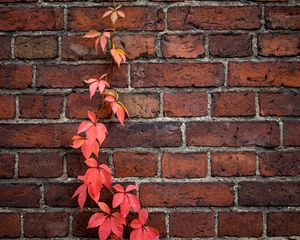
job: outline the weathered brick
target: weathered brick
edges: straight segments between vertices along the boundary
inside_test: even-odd
[[[148,177],[155,176],[157,172],[157,164],[158,158],[157,154],[151,153],[129,152],[117,152],[113,154],[113,161],[115,172],[114,176],[117,177]]]
[[[272,212],[267,215],[267,235],[270,236],[299,236],[300,234],[300,213],[298,212]]]
[[[47,238],[58,237],[62,237],[67,236],[68,232],[69,219],[69,215],[68,213],[58,212],[50,212],[48,213],[26,213],[24,216],[24,236],[27,237],[33,238],[34,237],[43,237]]]
[[[224,68],[223,64],[219,63],[153,63],[138,63],[132,65],[131,70],[132,86],[135,87],[190,87],[221,86],[224,81]]]
[[[0,15],[2,16],[0,20],[0,31],[9,31],[30,30],[34,31],[37,30],[59,30],[63,29],[63,9],[53,8],[2,8],[0,11]]]
[[[33,184],[1,184],[0,187],[1,194],[0,197],[0,206],[3,207],[9,207],[26,208],[30,207],[31,208],[36,208],[40,206],[39,202],[41,196],[40,191],[38,186]]]
[[[170,236],[175,237],[213,237],[214,235],[214,215],[211,211],[210,213],[206,212],[196,212],[192,213],[186,212],[179,212],[175,213],[171,213],[170,218]]]
[[[48,95],[32,94],[30,95],[20,95],[19,99],[20,117],[23,118],[41,118],[46,119],[44,118],[55,119],[60,118],[61,108],[62,110],[63,97],[58,95]]]
[[[238,86],[261,87],[266,87],[270,86],[279,87],[300,87],[300,80],[299,82],[300,75],[300,63],[296,62],[286,62],[277,61],[273,62],[233,62],[229,63],[228,78],[228,86]]]
[[[192,122],[186,124],[186,133],[187,145],[192,146],[221,146],[226,147],[230,146],[234,147],[245,146],[263,146],[270,147],[279,145],[279,127],[277,123],[273,122]]]
[[[61,154],[57,153],[32,153],[34,154],[26,153],[21,153],[19,156],[19,177],[57,177],[61,176],[63,168],[62,163],[63,165],[63,160]]]
[[[163,147],[179,146],[181,143],[180,125],[178,123],[162,122],[158,122],[154,123],[128,123],[124,127],[117,123],[112,123],[108,125],[108,130],[109,134],[103,144],[103,147]],[[6,136],[10,135],[10,138],[0,138],[0,147],[48,147],[53,148],[60,147],[70,147],[72,137],[76,132],[77,127],[78,129],[78,124],[0,124],[0,135]]]
[[[218,216],[218,235],[222,237],[258,237],[262,236],[263,228],[263,216],[261,212],[221,212]]]
[[[0,0],[0,3],[18,3],[22,2],[27,3],[36,2],[39,0]]]
[[[42,147],[69,147],[72,141],[71,138],[76,132],[78,124],[0,124],[0,136],[9,136],[9,138],[0,138],[0,146],[5,148],[14,147],[35,147],[33,148]]]
[[[58,49],[57,40],[56,36],[19,36],[15,38],[15,44],[14,49],[16,58],[27,59],[48,59],[57,57],[57,53]]]
[[[288,182],[290,181],[282,182],[256,182],[244,182],[240,183],[239,190],[239,205],[244,206],[269,206],[267,207],[274,206],[300,206],[300,186],[299,182]]]
[[[260,93],[259,96],[260,114],[263,116],[299,116],[300,114],[300,95],[296,92],[279,92],[277,93]]]
[[[238,7],[230,6],[204,6],[202,7],[173,7],[168,10],[168,25],[169,29],[174,30],[198,29],[219,30],[226,30],[233,29],[231,30],[242,29],[258,29],[260,26],[260,9],[255,6],[242,6]]]
[[[51,207],[78,207],[78,205],[77,198],[72,199],[72,197],[75,191],[80,184],[68,183],[47,183],[49,184],[45,184],[45,188],[44,192],[45,196],[45,204]],[[108,190],[104,189],[101,192],[101,201],[103,201],[107,203],[112,202],[112,195]],[[94,201],[89,198],[87,198],[87,202],[86,202],[85,206],[90,207],[94,207],[98,206],[94,203]]]
[[[87,110],[92,111],[96,113],[100,109],[102,104],[104,103],[104,106],[101,112],[100,117],[101,118],[110,118],[112,115],[110,104],[106,102],[104,102],[102,96],[98,93],[94,95],[92,99],[90,98],[89,93],[70,93],[67,97],[66,114],[68,118],[72,118],[81,119],[87,118]]]
[[[30,86],[32,81],[32,67],[29,65],[19,65],[9,64],[7,65],[0,65],[0,86],[1,88],[14,89],[24,89]]]
[[[138,34],[130,34],[125,35],[121,35],[119,40],[122,47],[123,46],[124,48],[126,53],[126,57],[129,59],[134,59],[142,57],[145,58],[152,58],[156,56],[156,43],[155,36],[151,34],[142,34],[144,35]]]
[[[165,93],[164,94],[164,115],[170,117],[182,117],[199,116],[203,116],[208,114],[208,98],[206,93],[202,92],[167,92]]]
[[[252,39],[251,35],[245,34],[237,34],[233,35],[225,34],[218,34],[214,35],[210,35],[209,38],[209,51],[210,55],[218,57],[244,57],[252,55],[252,42],[251,44]]]
[[[286,29],[299,30],[300,28],[300,8],[299,6],[287,7],[281,6],[283,7],[266,7],[265,10],[265,14],[266,28],[269,29]]]
[[[40,87],[64,88],[69,87],[82,87],[87,85],[84,82],[85,79],[94,78],[98,78],[108,70],[108,64],[102,64],[70,65],[62,64],[60,65],[39,65],[37,68],[37,86]],[[116,65],[112,70],[113,73],[110,79],[109,83],[113,87],[127,87],[127,65],[122,65],[120,69]]]
[[[15,169],[14,171],[15,165],[15,158],[14,154],[6,154],[2,153],[4,154],[0,154],[0,178],[12,178],[14,175]]]
[[[203,34],[188,34],[182,35],[166,34],[162,36],[161,41],[161,49],[162,53],[165,58],[196,58],[203,57],[204,55],[204,39]]]
[[[96,228],[87,229],[88,224],[90,217],[95,213],[91,212],[82,212],[80,213],[76,213],[73,218],[72,225],[72,230],[73,236],[78,237],[98,237],[98,229]]]
[[[2,35],[4,36],[0,36],[0,42],[1,46],[0,53],[0,59],[9,59],[11,56],[11,38],[10,36]]]
[[[299,163],[300,159],[300,152],[266,152],[259,154],[259,156],[260,164],[259,162],[260,170],[260,174],[264,176],[297,176],[300,172],[300,167]]]
[[[181,137],[180,126],[178,123],[166,122],[157,122],[153,123],[128,123],[123,127],[119,124],[113,124],[109,126],[108,130],[109,134],[106,140],[103,144],[104,147],[150,147],[154,148],[159,147],[173,147],[181,145]]]
[[[162,176],[169,178],[190,178],[205,177],[207,174],[207,153],[164,153],[162,156]]]
[[[143,206],[162,206],[166,207],[187,206],[231,206],[233,203],[234,196],[232,188],[232,184],[228,183],[217,183],[211,182],[209,183],[146,183],[140,185],[140,198]]]
[[[285,121],[283,127],[283,142],[285,146],[300,146],[300,122],[298,121]]]
[[[123,7],[122,10],[127,17],[118,22],[118,29],[123,30],[164,30],[164,14],[162,9],[158,7],[150,6],[137,6],[133,7]],[[83,8],[77,7],[69,9],[68,22],[68,30],[79,30],[81,31],[100,28],[103,29],[110,28],[110,21],[103,21],[99,25],[99,19],[101,19],[103,14],[108,8],[102,7],[85,7]]]
[[[15,111],[16,106],[15,101],[15,96],[1,94],[0,97],[0,110],[1,108],[0,115],[0,119],[10,119],[15,117]]]
[[[248,176],[255,175],[256,169],[256,157],[255,152],[213,152],[211,155],[211,166],[212,176],[228,177],[235,176]]]
[[[21,233],[21,219],[19,214],[17,213],[0,213],[0,237],[3,238],[19,238]]]
[[[82,35],[63,35],[61,41],[62,47],[62,59],[67,60],[85,60],[104,59],[105,55],[100,50],[98,55],[94,47],[94,39],[87,39],[82,37]],[[131,35],[123,35],[118,38],[118,42],[125,48],[127,59],[135,59],[140,57],[151,58],[156,57],[155,36],[151,34],[135,34]]]
[[[262,34],[258,35],[258,51],[259,55],[266,56],[296,56],[300,54],[300,35],[291,33],[292,34],[272,33],[268,33],[266,34]]]
[[[211,106],[213,116],[254,116],[255,114],[255,94],[252,92],[217,92],[212,94],[212,108]]]
[[[153,118],[158,116],[160,111],[160,99],[158,94],[156,93],[131,93],[129,94],[120,94],[120,101],[125,104],[128,110],[129,114],[131,118]]]
[[[88,168],[84,161],[85,161],[85,159],[81,152],[71,152],[66,154],[67,168],[67,173],[69,177],[76,177],[80,175],[84,175],[86,171]],[[99,164],[102,163],[108,163],[108,154],[104,153],[100,153],[98,158]]]

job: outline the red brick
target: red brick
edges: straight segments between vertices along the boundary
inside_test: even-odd
[[[46,59],[53,58],[57,57],[58,49],[56,36],[17,36],[15,39],[15,50],[14,48],[16,58],[27,59]]]
[[[264,176],[297,176],[300,172],[300,167],[299,163],[300,159],[300,152],[265,152],[260,154],[259,153],[260,165],[259,163],[260,169],[260,174]]]
[[[108,131],[109,133],[102,147],[109,147],[113,148],[118,147],[172,147],[179,146],[181,143],[180,125],[178,123],[162,122],[157,122],[155,123],[127,123],[124,127],[117,123],[112,123],[108,125]],[[11,136],[8,138],[0,138],[0,147],[48,147],[52,148],[61,147],[70,147],[72,135],[76,134],[76,130],[79,124],[5,124],[0,124],[0,135],[5,136]]]
[[[74,134],[75,136],[78,124],[0,124],[0,136],[9,136],[9,138],[0,138],[0,146],[5,148],[12,147],[32,147],[36,148],[41,147],[69,147],[72,141],[71,139]]]
[[[16,238],[20,237],[21,231],[20,215],[17,213],[0,213],[0,237],[3,238]]]
[[[258,49],[259,55],[266,56],[295,56],[300,55],[300,35],[298,34],[290,34],[274,33],[271,33],[267,34],[262,34],[258,35]]]
[[[242,57],[251,56],[252,54],[252,42],[251,44],[252,39],[251,35],[245,34],[237,34],[233,35],[223,34],[218,34],[216,35],[210,35],[209,38],[209,49],[210,55],[220,57]]]
[[[135,6],[137,7],[123,7],[122,10],[125,14],[125,18],[118,22],[118,29],[123,30],[164,30],[164,15],[163,10],[158,7]],[[69,9],[68,24],[68,29],[71,30],[80,30],[80,31],[93,29],[97,29],[101,26],[101,29],[109,28],[111,27],[111,23],[110,19],[105,19],[105,21],[101,21],[101,25],[99,25],[99,19],[101,19],[103,14],[107,9],[106,7],[86,7],[82,8],[78,7]]]
[[[239,205],[244,206],[265,206],[269,207],[274,206],[300,206],[300,186],[299,182],[260,182],[256,182],[241,182],[239,188]]]
[[[156,40],[154,35],[150,34],[142,34],[144,35],[136,34],[132,34],[128,35],[129,34],[120,36],[120,42],[121,46],[123,46],[126,52],[126,55],[128,59],[134,59],[142,57],[145,58],[152,58],[156,56]]]
[[[290,0],[252,0],[250,1],[259,2],[267,2],[265,3],[272,2],[287,2]]]
[[[125,124],[125,128],[118,124],[114,124],[110,125],[108,130],[109,134],[106,140],[103,145],[105,147],[150,147],[154,148],[159,147],[173,147],[181,145],[181,137],[180,126],[178,123],[166,122],[152,122],[150,123],[129,123]]]
[[[196,58],[203,57],[204,55],[204,39],[203,34],[188,34],[182,35],[166,34],[162,36],[161,43],[161,47],[162,53],[165,58]]]
[[[56,88],[77,87],[82,87],[86,86],[83,80],[90,78],[98,78],[108,70],[108,64],[71,65],[67,65],[63,64],[61,65],[41,65],[37,66],[37,86],[40,87]],[[109,83],[114,87],[127,87],[127,65],[122,65],[120,69],[116,65],[112,70],[113,73],[110,79]]]
[[[260,93],[259,96],[260,114],[263,116],[299,116],[300,114],[300,95],[296,92],[279,92],[277,93]]]
[[[299,30],[300,28],[300,7],[294,6],[290,7],[286,7],[282,6],[283,7],[266,7],[265,10],[265,14],[266,28],[269,29],[284,29]]]
[[[26,208],[30,207],[31,208],[35,208],[40,206],[39,202],[41,196],[40,191],[38,186],[33,184],[1,184],[0,187],[1,194],[0,197],[0,206],[3,207],[9,207]]]
[[[258,237],[262,236],[263,228],[263,217],[262,213],[258,212],[221,212],[218,216],[218,235],[224,237],[226,236],[231,237]]]
[[[234,197],[233,196],[232,184],[224,183],[215,183],[211,182],[209,183],[146,183],[140,185],[140,198],[143,206],[163,207],[190,206],[232,206]]]
[[[61,176],[63,168],[62,163],[63,165],[63,160],[61,154],[55,153],[35,153],[31,154],[27,153],[21,153],[19,156],[19,177],[57,177]]]
[[[82,37],[84,36],[80,35],[63,35],[61,38],[61,56],[62,60],[87,60],[104,59],[105,57],[101,50],[99,54],[96,53],[94,44],[95,40],[93,39],[87,39]]]
[[[79,213],[76,213],[73,218],[72,225],[72,232],[73,236],[78,237],[90,237],[98,238],[98,230],[97,228],[87,229],[88,224],[90,217],[95,213],[91,212],[83,212]]]
[[[131,93],[129,94],[120,94],[120,101],[125,104],[128,110],[131,119],[132,118],[153,118],[158,116],[160,111],[160,98],[158,94],[156,93]]]
[[[60,118],[61,109],[62,109],[63,98],[62,96],[54,95],[47,95],[33,94],[31,95],[20,95],[19,101],[20,101],[19,105],[20,109],[20,117],[23,118],[41,118],[46,119],[44,118],[55,119]]]
[[[192,122],[187,124],[186,129],[186,133],[187,145],[192,146],[220,146],[225,147],[232,146],[230,147],[251,146],[261,146],[270,147],[279,145],[279,127],[277,123],[273,122]]]
[[[69,216],[68,213],[56,212],[48,213],[26,213],[24,216],[24,236],[33,238],[34,237],[44,237],[48,238],[53,237],[63,237],[68,235]]]
[[[77,198],[72,199],[72,196],[77,188],[78,188],[79,184],[69,183],[48,183],[50,184],[45,184],[45,188],[44,192],[45,196],[45,204],[51,207],[78,207],[78,205]],[[107,203],[112,202],[112,195],[108,190],[104,189],[101,193],[101,201],[103,201]],[[96,207],[96,205],[92,199],[88,198],[86,203],[85,206],[90,207]]]
[[[281,212],[275,213],[277,212],[272,212],[267,215],[267,235],[270,236],[299,236],[300,234],[300,213],[298,212]]]
[[[157,165],[157,161],[158,157],[157,154],[149,153],[127,152],[117,152],[113,154],[113,161],[115,172],[114,176],[117,177],[149,177],[154,176],[156,175],[158,166]]]
[[[300,146],[300,122],[294,121],[285,121],[283,127],[283,141],[285,146]]]
[[[199,116],[203,116],[208,114],[208,101],[207,94],[203,92],[167,92],[165,93],[164,94],[164,115],[170,117],[182,117]]]
[[[6,65],[0,65],[0,86],[1,88],[14,89],[24,89],[30,86],[31,85],[32,77],[32,67],[29,65],[17,65],[10,64]]]
[[[196,212],[192,213],[186,212],[179,212],[175,213],[171,213],[170,218],[170,236],[175,237],[213,237],[214,235],[214,215],[211,211],[210,213],[204,212]]]
[[[0,15],[2,16],[0,20],[0,31],[6,31],[33,30],[31,31],[40,30],[59,30],[63,29],[63,9],[49,8],[2,8],[0,11]]]
[[[0,178],[12,178],[14,175],[15,169],[14,171],[15,165],[15,158],[14,154],[0,154]]]
[[[15,117],[15,107],[16,109],[15,102],[15,96],[9,95],[0,95],[0,107],[1,111],[0,114],[0,119],[10,119]]]
[[[207,153],[164,153],[162,157],[162,176],[169,178],[190,178],[205,177],[207,174]]]
[[[300,63],[294,62],[284,62],[279,61],[275,62],[233,62],[229,63],[228,78],[228,86],[238,86],[261,87],[267,87],[271,86],[278,87],[300,87],[300,80],[299,82],[300,74]]]
[[[212,115],[215,116],[250,116],[254,116],[255,114],[255,94],[252,92],[217,92],[212,94]]]
[[[11,56],[11,38],[10,36],[2,35],[4,36],[0,36],[0,42],[1,46],[0,53],[0,59],[9,59]]]
[[[242,176],[250,176],[255,175],[256,169],[256,157],[255,152],[214,152],[211,156],[211,166],[212,176],[216,177],[217,176],[221,177]]]
[[[216,30],[243,29],[258,29],[260,26],[260,9],[255,6],[248,6],[236,7],[232,6],[228,7],[224,6],[204,6],[202,7],[173,7],[168,10],[168,28],[172,30],[200,29]]]
[[[132,86],[136,87],[198,87],[219,86],[223,84],[224,80],[224,69],[223,64],[219,63],[163,63],[165,64],[157,63],[140,63],[138,64],[133,64],[131,70]]]
[[[88,92],[84,93],[70,93],[67,97],[66,114],[68,118],[72,118],[81,119],[87,118],[87,111],[89,110],[95,112],[95,113],[99,111],[100,107],[103,103],[103,99],[101,95],[97,93],[97,94],[94,95],[92,99],[91,100]],[[112,113],[110,105],[106,102],[105,101],[102,111],[100,115],[101,118],[110,118],[112,115]]]
[[[66,154],[67,168],[67,173],[69,177],[76,177],[79,175],[84,175],[87,169],[87,165],[84,163],[85,159],[81,152],[72,152]],[[104,153],[100,153],[98,159],[99,159],[99,163],[108,163],[108,154]]]

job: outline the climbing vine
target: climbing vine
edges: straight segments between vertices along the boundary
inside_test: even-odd
[[[78,196],[78,203],[82,212],[85,203],[88,196],[96,203],[99,208],[99,212],[92,215],[89,221],[87,228],[98,228],[99,239],[105,240],[109,237],[112,239],[122,239],[125,227],[129,229],[131,240],[153,240],[159,238],[159,233],[157,229],[146,225],[148,217],[148,213],[146,209],[142,208],[139,198],[135,195],[136,189],[136,185],[129,185],[125,188],[119,184],[112,185],[112,170],[104,163],[98,164],[97,159],[99,155],[100,147],[105,140],[108,133],[106,126],[100,122],[100,115],[107,104],[120,123],[124,126],[124,120],[129,114],[124,104],[119,101],[119,96],[117,92],[110,88],[109,81],[113,70],[112,65],[116,64],[120,67],[121,63],[126,61],[126,53],[117,43],[115,39],[117,30],[116,23],[126,16],[119,5],[110,8],[104,13],[102,18],[106,18],[110,17],[112,23],[112,27],[101,32],[94,30],[89,31],[83,38],[94,39],[96,52],[102,51],[111,61],[106,72],[101,74],[98,79],[92,78],[84,80],[89,86],[90,98],[99,93],[103,97],[97,113],[90,111],[86,112],[89,120],[85,120],[80,124],[76,135],[72,138],[73,142],[71,146],[76,149],[80,149],[85,159],[85,163],[88,168],[85,175],[77,177],[82,183],[73,194],[73,198]],[[106,203],[101,201],[101,193],[105,187],[113,196],[111,208]],[[127,219],[130,209],[137,213],[138,217],[129,223]]]

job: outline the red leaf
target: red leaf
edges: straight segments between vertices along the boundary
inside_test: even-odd
[[[96,167],[98,167],[98,163],[95,159],[91,158],[88,159],[84,162],[88,165],[87,166],[95,168]]]
[[[98,205],[100,209],[104,212],[108,214],[110,214],[110,210],[107,204],[103,202],[99,202]]]
[[[141,204],[140,206],[140,202],[138,198],[138,197],[133,194],[127,194],[129,201],[130,204],[133,209],[137,212],[140,210]]]
[[[122,237],[123,233],[123,227],[122,223],[121,223],[115,218],[111,218],[110,224],[112,232],[117,236],[120,237]]]
[[[80,125],[78,129],[77,134],[87,131],[87,129],[89,129],[92,125],[93,127],[93,123],[92,123],[88,121],[83,121]]]
[[[134,185],[128,185],[126,188],[126,192],[130,192],[131,191],[136,190],[136,186]]]
[[[115,184],[113,188],[117,191],[122,193],[126,192],[125,191],[122,185],[118,184],[116,184],[116,186]]]
[[[141,209],[139,212],[139,219],[142,225],[144,225],[146,222],[148,218],[148,211],[145,209]]]
[[[81,185],[80,185],[74,193],[72,197],[73,198],[77,196],[78,194],[78,203],[80,207],[81,211],[82,211],[84,205],[86,200],[87,195],[86,190],[87,192],[87,185],[83,184]]]
[[[96,123],[97,119],[97,118],[94,112],[90,111],[88,111],[88,116],[92,123]]]
[[[121,204],[124,200],[124,195],[126,194],[122,193],[118,193],[114,195],[113,200],[113,208],[115,208]]]
[[[101,35],[101,33],[95,30],[90,30],[90,31],[82,37],[87,38],[93,38],[97,37]]]
[[[106,219],[103,224],[99,227],[98,233],[99,235],[99,239],[104,240],[106,240],[109,236],[111,232],[110,222],[110,218],[106,218]]]
[[[92,228],[97,227],[101,225],[102,225],[106,218],[106,216],[102,213],[96,213],[92,215],[89,221],[87,228]]]

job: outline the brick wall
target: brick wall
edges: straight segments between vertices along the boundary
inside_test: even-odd
[[[109,123],[109,136],[102,151],[102,160],[113,166],[117,182],[135,182],[138,186],[142,204],[151,210],[151,223],[160,229],[163,238],[242,237],[258,238],[300,236],[300,151],[300,97],[299,93],[300,81],[300,2],[296,0],[211,1],[149,0],[140,1],[128,0],[123,9],[127,17],[120,25],[120,40],[128,53],[129,62],[115,72],[111,85],[117,88],[131,115],[124,128],[115,123]],[[60,238],[74,239],[97,236],[97,232],[84,229],[94,206],[90,201],[85,212],[80,214],[76,201],[69,199],[77,185],[76,176],[85,172],[82,157],[69,148],[71,138],[89,106],[88,88],[83,83],[83,78],[100,76],[106,67],[103,57],[95,54],[92,41],[82,40],[81,35],[92,28],[104,29],[108,25],[100,19],[109,1],[29,0],[0,0],[0,108],[0,182],[0,238]],[[95,97],[91,106],[96,109],[98,101]],[[109,199],[109,194],[103,193],[105,199]]]

